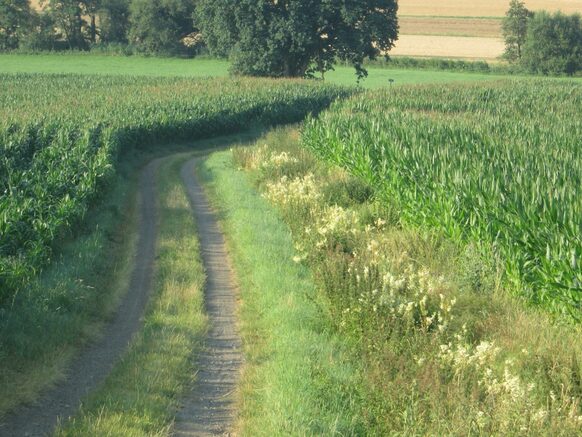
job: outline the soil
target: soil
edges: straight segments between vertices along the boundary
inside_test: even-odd
[[[173,432],[176,436],[230,435],[235,416],[236,390],[243,360],[242,347],[237,325],[237,293],[232,266],[227,251],[223,235],[219,228],[217,219],[200,184],[194,174],[196,158],[185,164],[181,173],[192,207],[200,239],[201,253],[207,277],[205,292],[205,301],[210,327],[203,351],[193,358],[198,372],[190,390],[183,398],[182,407],[176,417]],[[34,404],[22,406],[0,424],[0,436],[43,436],[52,434],[57,424],[66,421],[77,412],[83,398],[102,383],[126,350],[135,333],[141,329],[143,316],[152,288],[152,280],[157,234],[157,217],[155,175],[160,161],[156,160],[149,164],[141,174],[139,191],[140,197],[138,239],[129,290],[122,299],[112,321],[105,328],[101,340],[87,345],[69,367],[64,381],[48,391]]]
[[[0,424],[0,436],[39,436],[50,435],[59,421],[63,422],[76,413],[84,397],[103,382],[121,356],[125,352],[135,333],[139,331],[142,325],[142,317],[152,289],[152,273],[154,261],[157,231],[157,217],[155,195],[155,176],[159,161],[155,160],[145,167],[141,174],[139,192],[140,198],[137,248],[128,292],[123,297],[111,322],[106,325],[101,340],[88,345],[79,354],[67,370],[65,380],[42,395],[38,401],[33,404],[20,407]]]
[[[183,399],[182,408],[177,415],[174,428],[174,436],[195,436],[230,435],[235,415],[236,391],[243,359],[241,342],[237,325],[237,292],[233,270],[223,235],[219,227],[216,215],[212,209],[201,185],[194,174],[197,160],[193,159],[185,164],[181,173],[192,207],[198,230],[202,257],[207,277],[205,292],[205,301],[210,327],[203,351],[194,358],[197,370],[196,382]]]

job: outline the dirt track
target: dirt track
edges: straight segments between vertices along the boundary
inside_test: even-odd
[[[237,328],[236,304],[237,296],[233,272],[227,253],[224,239],[204,191],[194,175],[195,159],[185,163],[181,174],[191,203],[199,234],[202,256],[207,276],[205,302],[211,325],[204,349],[200,355],[194,358],[198,371],[196,383],[183,399],[183,407],[178,413],[173,431],[176,436],[228,435],[234,419],[234,394],[238,381],[242,361],[241,342]],[[50,435],[59,421],[66,420],[76,413],[83,398],[103,382],[126,349],[135,333],[142,327],[142,317],[152,289],[152,275],[156,250],[157,226],[155,178],[160,159],[149,164],[141,174],[139,192],[140,198],[138,240],[129,289],[123,298],[113,319],[105,328],[101,340],[86,347],[68,369],[66,380],[50,390],[34,404],[22,407],[0,424],[0,436],[41,436]]]
[[[123,298],[113,319],[104,329],[102,340],[87,346],[67,370],[67,379],[49,391],[34,404],[19,408],[14,414],[7,417],[0,425],[0,436],[18,437],[23,436],[44,436],[52,433],[59,419],[65,420],[76,412],[82,399],[105,379],[127,347],[133,336],[141,327],[143,314],[152,288],[152,270],[154,261],[157,231],[157,217],[155,197],[155,176],[159,161],[155,160],[143,170],[140,180],[139,234],[133,270],[128,291]]]
[[[236,304],[237,296],[233,272],[223,236],[219,228],[216,217],[200,184],[194,175],[196,158],[185,163],[181,173],[194,213],[199,236],[203,261],[207,276],[205,295],[206,310],[211,324],[204,351],[196,358],[196,366],[199,370],[196,384],[183,400],[183,407],[177,416],[174,431],[177,436],[229,435],[234,417],[234,393],[239,377],[242,361],[241,342],[237,328]]]

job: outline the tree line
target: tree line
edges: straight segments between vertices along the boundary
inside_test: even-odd
[[[41,10],[32,9],[29,0],[0,0],[0,50],[88,50],[93,47],[115,48],[123,53],[140,53],[171,55],[194,55],[202,49],[214,56],[229,58],[232,62],[232,71],[239,74],[281,77],[322,76],[339,61],[353,65],[359,78],[367,74],[363,64],[366,59],[374,59],[389,52],[398,37],[397,0],[40,0]],[[510,63],[530,72],[546,74],[573,74],[582,71],[582,19],[580,15],[529,11],[522,0],[512,0],[502,26],[506,44],[505,57]]]
[[[172,55],[188,53],[188,45],[184,40],[195,31],[193,16],[195,4],[192,0],[40,0],[40,10],[32,8],[29,0],[0,0],[0,50],[22,49],[29,50],[88,50],[97,44],[106,46],[110,44],[126,45],[131,44],[136,51]]]
[[[191,54],[203,44],[211,55],[231,58],[233,71],[240,74],[281,77],[298,77],[317,73],[323,76],[338,60],[353,64],[359,77],[365,76],[364,59],[373,59],[389,51],[393,46],[398,34],[397,0],[108,0],[44,0],[42,10],[34,10],[27,0],[0,0],[0,50],[28,49],[33,50],[47,50],[66,49],[87,50],[96,45],[125,45],[139,52],[172,55]]]
[[[567,15],[560,12],[550,13],[545,11],[533,12],[527,9],[524,2],[520,0],[511,0],[509,9],[503,21],[502,28],[506,46],[504,56],[509,62],[530,72],[545,74],[565,74],[572,75],[582,70],[582,18],[580,14]]]

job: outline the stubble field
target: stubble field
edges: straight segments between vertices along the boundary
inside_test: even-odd
[[[417,0],[400,0],[399,4],[400,38],[391,54],[400,56],[453,58],[495,60],[502,55],[504,47],[501,30],[501,18],[505,15],[509,4],[509,0],[476,0],[472,1],[460,0],[448,0],[441,2],[429,2]],[[543,0],[526,0],[526,6],[533,11],[541,10],[556,11],[560,10],[565,13],[582,13],[582,0],[559,0],[555,1]]]

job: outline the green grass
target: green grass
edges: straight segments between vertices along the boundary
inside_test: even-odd
[[[531,302],[578,321],[582,321],[582,237],[582,153],[580,148],[582,85],[539,79],[535,81],[506,81],[482,85],[466,84],[461,85],[400,87],[394,90],[363,94],[353,99],[339,102],[317,119],[309,122],[303,133],[303,143],[321,157],[363,178],[387,199],[397,204],[404,222],[437,229],[452,238],[479,244],[487,256],[494,256],[504,263],[508,285]]]
[[[148,307],[143,329],[134,340],[128,352],[107,379],[104,385],[95,392],[84,402],[80,414],[56,433],[61,436],[102,436],[106,435],[139,436],[153,436],[168,435],[179,403],[179,396],[194,380],[193,358],[200,346],[207,328],[207,321],[203,308],[203,288],[205,277],[199,253],[199,245],[191,208],[179,176],[180,167],[192,154],[181,154],[164,160],[159,170],[159,181],[160,223],[155,278],[155,290]]]
[[[59,248],[53,255],[52,264],[39,276],[32,279],[30,285],[18,292],[9,306],[0,310],[0,417],[20,403],[33,401],[41,389],[45,389],[61,379],[66,366],[71,358],[84,343],[97,337],[103,322],[116,306],[117,301],[127,288],[131,264],[131,259],[135,237],[135,185],[135,170],[140,165],[142,157],[127,154],[126,159],[120,166],[117,176],[112,181],[113,187],[97,208],[90,209],[85,221],[71,234],[64,235]]]
[[[124,57],[100,55],[96,54],[44,54],[38,55],[0,54],[0,73],[63,73],[150,76],[195,77],[222,77],[228,75],[229,63],[225,61],[206,59],[189,59],[142,57],[138,56]],[[485,74],[421,70],[397,69],[389,69],[369,67],[369,77],[361,84],[367,88],[376,88],[390,85],[388,79],[394,79],[396,84],[421,83],[444,83],[448,82],[490,80],[496,76]],[[345,85],[356,85],[356,78],[352,67],[338,66],[335,72],[331,72],[326,75],[329,82]]]
[[[225,61],[218,60],[198,59],[194,61],[188,59],[133,56],[115,56],[95,54],[61,53],[63,54],[35,54],[31,55],[15,54],[0,54],[0,73],[63,73],[113,75],[159,76],[172,77],[223,77],[228,75],[229,64]]]
[[[344,429],[344,435],[438,436],[474,435],[547,436],[574,436],[582,433],[582,326],[555,325],[547,314],[524,306],[521,300],[509,298],[500,281],[500,266],[492,259],[482,258],[474,245],[464,245],[440,233],[401,223],[396,199],[376,196],[367,182],[317,158],[301,146],[296,131],[276,130],[258,141],[254,147],[234,150],[234,166],[247,172],[265,198],[277,207],[280,216],[290,227],[297,252],[296,262],[312,270],[316,292],[312,300],[321,306],[321,325],[328,324],[346,342],[362,373],[355,392],[361,395],[358,427]]]
[[[308,269],[291,261],[295,253],[289,229],[281,220],[278,215],[254,189],[245,175],[234,168],[230,151],[213,155],[201,165],[200,170],[221,215],[224,228],[232,254],[241,290],[241,319],[245,358],[244,376],[241,386],[239,419],[237,430],[243,435],[253,436],[292,435],[349,435],[358,429],[359,417],[357,413],[358,395],[355,390],[357,383],[357,368],[350,364],[343,340],[329,333],[316,304],[313,300],[315,293],[314,283]]]

